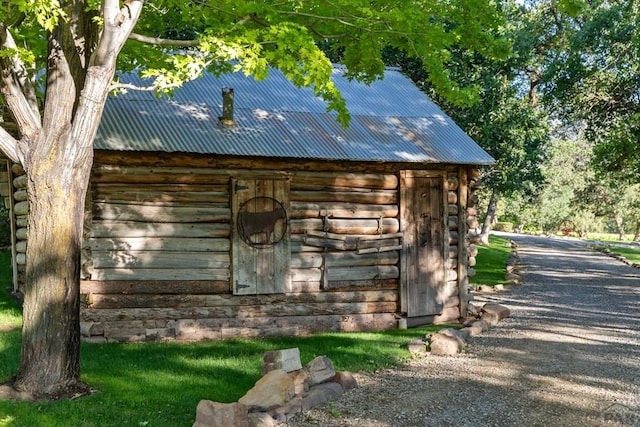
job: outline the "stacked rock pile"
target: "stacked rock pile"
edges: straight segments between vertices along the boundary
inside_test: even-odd
[[[346,391],[357,386],[355,379],[349,372],[336,372],[330,359],[324,356],[317,357],[303,367],[298,348],[266,352],[263,357],[263,375],[249,391],[236,403],[221,403],[205,400],[199,402],[196,412],[196,421],[192,427],[273,427],[301,412],[337,399]]]
[[[441,356],[455,355],[463,350],[469,338],[479,335],[490,327],[497,325],[499,321],[509,316],[510,312],[509,308],[499,304],[493,303],[486,303],[481,309],[469,303],[468,310],[469,314],[463,323],[461,329],[447,328],[425,338],[412,340],[409,344],[409,350],[413,353],[425,353],[428,349],[431,354]]]

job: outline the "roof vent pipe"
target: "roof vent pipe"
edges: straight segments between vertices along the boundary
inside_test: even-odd
[[[234,125],[234,89],[231,87],[222,87],[222,102],[223,100],[222,109],[222,115],[220,118],[221,122],[225,125]]]

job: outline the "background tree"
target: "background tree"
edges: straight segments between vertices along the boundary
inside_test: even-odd
[[[433,88],[454,103],[467,103],[477,96],[476,88],[459,84],[448,69],[453,45],[490,58],[507,52],[495,29],[503,22],[493,2],[454,0],[446,2],[418,1],[368,1],[360,0],[264,2],[256,1],[177,2],[170,0],[81,1],[75,0],[18,1],[3,4],[0,10],[0,86],[3,103],[16,125],[16,131],[10,134],[8,125],[0,129],[0,148],[9,159],[23,167],[28,177],[29,241],[24,289],[23,336],[21,359],[13,388],[40,398],[69,396],[88,391],[79,378],[79,265],[84,204],[92,162],[92,144],[109,91],[118,65],[123,69],[137,68],[143,75],[154,78],[152,87],[169,91],[206,70],[216,73],[238,70],[264,79],[270,65],[279,69],[298,86],[311,86],[343,123],[349,122],[346,106],[330,79],[333,65],[315,43],[328,43],[340,54],[350,76],[367,81],[380,77],[384,66],[380,53],[382,47],[391,46],[421,60]]]
[[[640,51],[640,6],[638,1],[615,0],[611,1],[596,0],[585,4],[583,12],[564,27],[566,45],[556,53],[546,72],[547,84],[544,88],[548,104],[560,120],[584,130],[584,137],[594,144],[594,166],[604,173],[615,172],[619,178],[640,182],[640,64],[638,60]]]
[[[469,104],[454,104],[440,95],[431,82],[429,72],[419,58],[408,57],[405,52],[392,49],[386,51],[385,59],[391,65],[399,66],[419,85],[477,142],[497,160],[495,165],[482,171],[481,180],[485,186],[483,199],[488,200],[481,240],[486,243],[499,199],[505,197],[519,197],[529,200],[536,193],[541,177],[539,166],[543,160],[544,148],[548,135],[547,116],[539,107],[537,99],[537,86],[539,82],[536,49],[542,49],[539,44],[548,44],[549,35],[545,32],[548,28],[540,24],[539,13],[515,1],[507,1],[500,4],[508,22],[500,31],[513,42],[510,56],[500,58],[480,56],[461,45],[456,45],[451,54],[454,67],[450,72],[454,79],[479,88],[480,97],[477,103]]]

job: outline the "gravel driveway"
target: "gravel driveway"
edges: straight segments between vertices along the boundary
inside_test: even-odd
[[[521,263],[524,268],[524,285],[502,292],[476,296],[476,302],[495,301],[510,307],[512,315],[497,326],[472,339],[467,352],[455,357],[420,357],[401,367],[373,374],[359,373],[355,375],[360,386],[344,395],[339,401],[297,416],[287,426],[543,426],[640,426],[640,270],[588,249],[579,241],[517,235],[508,235],[518,243]]]

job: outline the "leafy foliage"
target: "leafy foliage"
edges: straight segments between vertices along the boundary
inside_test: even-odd
[[[640,49],[640,7],[637,1],[597,1],[588,3],[578,18],[567,22],[563,29],[566,41],[564,48],[558,51],[548,69],[547,80],[554,83],[547,85],[548,101],[554,105],[563,120],[579,129],[584,127],[584,136],[594,144],[594,164],[603,175],[614,171],[637,183],[640,176],[640,154],[638,142],[640,138],[640,64],[637,60]]]

